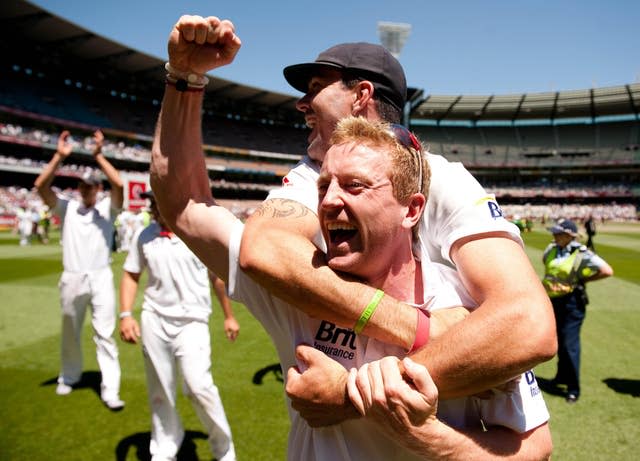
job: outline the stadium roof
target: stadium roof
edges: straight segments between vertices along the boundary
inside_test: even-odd
[[[456,96],[447,96],[429,95],[412,111],[412,117],[420,119],[433,119],[439,121],[481,121],[504,120],[513,121],[539,119],[555,120],[559,119],[586,118],[595,119],[603,117],[623,116],[630,115],[637,118],[640,112],[640,83],[628,85],[570,91],[481,96],[460,95]]]
[[[37,61],[52,68],[65,68],[75,62],[73,73],[85,73],[92,78],[98,78],[105,82],[117,81],[126,85],[130,92],[152,91],[161,94],[165,73],[162,60],[137,51],[95,34],[24,0],[0,1],[0,44],[6,66],[7,58]],[[471,95],[428,95],[421,99],[423,90],[412,88],[411,119],[435,122],[473,122],[550,120],[575,118],[596,120],[603,117],[640,119],[640,83],[628,85],[570,91],[479,96]],[[297,97],[268,91],[211,76],[206,92],[216,94],[215,101],[207,100],[206,104],[227,108],[236,113],[243,112],[255,116],[268,116],[285,120],[301,119],[295,108]]]
[[[24,60],[34,60],[39,56],[55,65],[62,63],[55,61],[56,57],[64,57],[66,64],[70,58],[77,62],[74,72],[90,71],[95,74],[97,68],[105,80],[113,79],[121,81],[127,77],[139,82],[139,86],[149,86],[149,82],[157,82],[160,89],[164,84],[164,61],[97,35],[24,0],[0,1],[0,34],[5,61],[7,55],[20,57]],[[295,103],[298,98],[294,96],[275,93],[210,76],[207,92],[218,94],[224,101],[233,101],[245,108],[251,104],[268,107],[272,111],[277,108],[295,115]],[[26,51],[21,57],[18,50]],[[92,69],[86,69],[88,63]]]

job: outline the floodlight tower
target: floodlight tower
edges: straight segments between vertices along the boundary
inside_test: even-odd
[[[377,29],[381,44],[397,59],[398,59],[411,30],[411,25],[406,23],[400,23],[379,21]],[[413,107],[422,95],[422,90],[412,92],[410,99],[403,109],[402,120],[403,124],[408,127],[409,125],[410,114]]]
[[[381,44],[386,48],[398,59],[404,45],[408,37],[411,30],[411,25],[406,23],[399,23],[379,21],[377,29]]]

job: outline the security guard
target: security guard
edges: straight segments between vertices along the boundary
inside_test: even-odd
[[[553,234],[554,242],[548,245],[543,254],[543,262],[546,268],[543,283],[553,305],[556,321],[556,327],[558,338],[558,364],[556,376],[553,380],[553,384],[567,387],[566,399],[567,403],[575,403],[580,396],[579,374],[580,352],[580,329],[584,320],[588,299],[585,288],[585,283],[614,275],[611,266],[584,245],[577,241],[578,231],[575,223],[567,219],[561,219],[548,230]]]

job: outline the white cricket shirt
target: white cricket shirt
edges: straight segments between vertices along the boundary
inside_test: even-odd
[[[211,313],[211,297],[209,277],[207,268],[191,251],[184,242],[174,235],[167,237],[160,236],[161,226],[153,221],[150,225],[136,233],[123,267],[126,272],[141,273],[148,267],[148,276],[147,285],[144,291],[143,310],[147,310],[165,317],[183,320],[197,320],[207,322]]]
[[[262,324],[274,343],[284,372],[291,366],[297,366],[303,371],[304,365],[296,362],[295,347],[302,343],[309,344],[339,362],[348,370],[388,355],[405,356],[407,352],[396,346],[387,345],[321,319],[314,319],[272,295],[240,270],[238,261],[243,225],[237,222],[232,232],[229,247],[229,280],[227,285],[230,297],[244,304]],[[287,456],[292,460],[327,461],[375,459],[384,460],[411,460],[418,459],[413,453],[390,440],[372,423],[364,419],[352,420],[326,428],[311,428],[290,405],[287,398],[291,426]],[[539,390],[535,393],[525,386],[518,386],[513,392],[476,402],[469,398],[441,402],[439,416],[450,425],[461,427],[478,427],[481,419],[487,425],[503,425],[522,432],[542,424],[550,418]],[[442,265],[427,261],[422,262],[426,298],[430,309],[475,304],[464,289],[455,271]],[[534,379],[531,389],[538,389]]]
[[[95,206],[87,208],[78,200],[58,197],[55,211],[60,217],[62,224],[63,265],[64,270],[69,272],[82,273],[102,269],[110,265],[110,260],[114,229],[114,223],[117,209],[111,208],[111,199],[107,197],[97,202]]]

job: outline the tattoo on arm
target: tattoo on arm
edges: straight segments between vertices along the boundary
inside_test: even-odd
[[[312,212],[307,207],[296,201],[287,199],[269,199],[261,204],[254,214],[261,217],[284,218],[296,218],[305,216]]]

